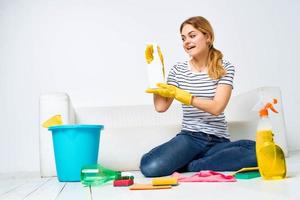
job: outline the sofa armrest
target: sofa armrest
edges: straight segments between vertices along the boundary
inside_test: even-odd
[[[43,177],[55,176],[56,174],[55,166],[54,153],[52,139],[52,134],[46,128],[42,127],[42,123],[47,120],[51,117],[58,114],[62,115],[63,123],[66,124],[70,124],[74,123],[74,114],[71,102],[69,96],[65,93],[48,93],[40,95],[39,114],[39,131],[40,165],[40,175]]]
[[[286,156],[288,156],[288,149],[286,135],[286,126],[284,116],[284,112],[282,104],[282,100],[280,88],[276,87],[261,87],[245,93],[232,97],[225,111],[225,115],[228,123],[229,131],[231,135],[231,140],[246,139],[250,139],[255,140],[256,135],[256,131],[259,119],[258,111],[252,111],[253,108],[260,100],[264,102],[271,102],[274,97],[278,100],[278,104],[275,105],[275,107],[279,113],[278,114],[270,112],[269,114],[273,129],[275,142],[282,148]]]

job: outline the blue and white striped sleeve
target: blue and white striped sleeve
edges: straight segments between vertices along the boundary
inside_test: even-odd
[[[167,80],[167,84],[172,85],[178,87],[178,82],[176,76],[176,65],[175,65],[170,69]]]
[[[218,84],[224,84],[232,86],[233,89],[233,83],[235,72],[235,67],[231,64],[229,62],[225,62],[224,65],[225,71],[226,69],[226,73],[223,77],[222,76],[218,82]]]

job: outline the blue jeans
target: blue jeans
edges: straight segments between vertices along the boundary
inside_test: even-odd
[[[169,141],[156,147],[142,157],[140,164],[140,169],[144,176],[149,177],[156,177],[169,175],[176,171],[183,172],[197,172],[203,170],[226,171],[233,171],[238,170],[244,167],[253,167],[257,166],[255,146],[255,142],[250,140],[241,140],[232,142],[228,139],[215,136],[199,132],[192,132],[183,130]]]

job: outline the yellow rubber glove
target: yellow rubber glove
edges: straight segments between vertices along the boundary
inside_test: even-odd
[[[175,92],[171,90],[164,88],[162,88],[158,86],[158,88],[149,88],[145,91],[148,93],[150,93],[162,96],[163,97],[171,98],[175,98]]]
[[[174,98],[184,104],[189,105],[191,104],[192,96],[190,93],[184,90],[180,89],[175,86],[162,83],[159,83],[157,84],[158,88],[154,89],[147,89],[146,92],[149,93],[157,94],[161,96],[170,98]]]

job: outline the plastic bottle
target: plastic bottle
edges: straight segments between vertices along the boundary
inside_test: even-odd
[[[263,108],[259,110],[260,119],[258,125],[256,135],[256,152],[259,171],[264,180],[271,180],[282,179],[286,177],[286,166],[285,157],[283,152],[281,148],[277,145],[275,143],[273,139],[273,132],[271,123],[268,114],[268,108],[275,113],[279,113],[274,108],[272,103],[266,103]],[[278,100],[274,99],[273,103],[276,104]]]
[[[145,56],[147,64],[148,88],[157,88],[157,83],[165,83],[165,72],[164,59],[160,48],[159,45],[158,45],[154,43],[147,43],[145,51]]]
[[[109,181],[119,179],[122,175],[123,174],[119,171],[115,171],[104,167],[98,164],[94,165],[87,165],[82,167],[81,172],[81,183],[87,186],[94,186],[101,185]]]

